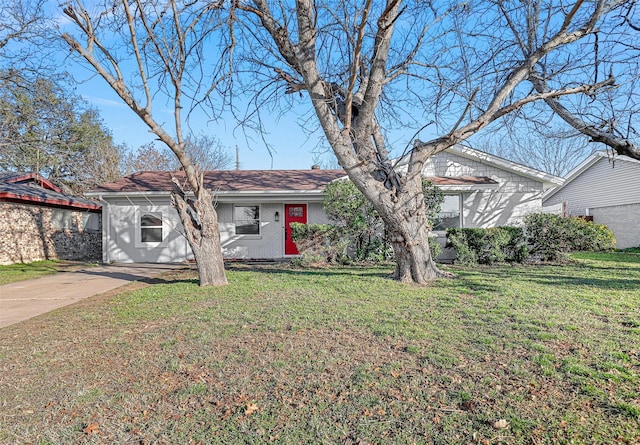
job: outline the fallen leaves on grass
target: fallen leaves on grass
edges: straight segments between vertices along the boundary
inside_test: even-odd
[[[249,416],[260,410],[257,404],[250,402],[249,401],[246,405],[245,414],[247,416]]]
[[[96,422],[90,422],[83,430],[83,432],[88,435],[90,435],[99,432],[98,423]]]

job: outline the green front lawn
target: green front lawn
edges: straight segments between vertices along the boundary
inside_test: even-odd
[[[21,281],[48,275],[58,272],[58,262],[53,260],[46,260],[29,263],[20,263],[8,265],[0,265],[0,285],[14,282]]]
[[[459,278],[439,281],[424,289],[387,280],[390,268],[301,270],[285,266],[234,266],[228,272],[228,287],[199,289],[193,272],[171,275],[165,282],[90,301],[0,330],[0,443],[140,443],[301,444],[414,443],[435,444],[640,443],[640,258],[636,254],[580,254],[575,263],[564,265],[450,268]]]
[[[91,267],[97,264],[80,261],[62,260],[44,260],[30,263],[19,263],[8,265],[0,265],[0,285],[21,281],[37,278],[65,271],[73,271],[87,267]]]

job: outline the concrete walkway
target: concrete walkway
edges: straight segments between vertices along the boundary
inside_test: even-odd
[[[187,267],[181,264],[112,264],[95,267],[91,267],[72,272],[61,272],[40,278],[12,283],[0,286],[0,328],[7,326],[76,302],[82,299],[114,289],[133,281],[140,281],[153,277],[165,271]]]

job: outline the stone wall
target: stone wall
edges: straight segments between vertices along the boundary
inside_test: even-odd
[[[89,260],[100,260],[102,253],[101,214],[97,213],[8,202],[0,202],[0,264],[25,263],[48,259]]]

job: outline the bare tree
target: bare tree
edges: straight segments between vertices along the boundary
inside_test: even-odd
[[[262,79],[281,88],[278,92],[306,94],[329,143],[351,180],[373,204],[383,219],[396,256],[396,279],[423,284],[444,274],[433,263],[428,246],[428,227],[420,177],[427,158],[471,137],[505,116],[520,117],[533,103],[545,101],[566,120],[557,104],[563,97],[594,97],[611,92],[616,80],[611,71],[606,77],[592,75],[600,54],[593,54],[593,43],[598,35],[600,49],[606,44],[613,61],[615,46],[622,43],[613,31],[605,36],[599,30],[612,28],[625,6],[625,1],[544,1],[509,2],[498,0],[429,3],[395,0],[380,2],[301,0],[294,1],[236,0],[233,8],[244,13],[245,56],[259,76],[251,81],[255,93],[267,92],[268,86]],[[384,130],[392,125],[428,129],[434,136],[429,140],[414,139],[396,162],[391,157]],[[601,138],[601,132],[589,136],[611,145],[619,152],[629,153],[618,142]],[[572,124],[584,132],[592,125]],[[267,95],[275,96],[273,87]]]
[[[499,132],[490,132],[484,137],[475,138],[473,145],[481,150],[560,177],[564,176],[587,157],[594,149],[593,145],[588,143],[587,137],[577,131],[567,131],[566,124],[563,129],[557,128],[550,123],[546,123],[544,128],[540,128],[529,121],[524,121],[524,125],[515,128],[503,129]]]
[[[124,157],[122,161],[122,172],[126,175],[141,171],[171,171],[176,170],[179,166],[173,153],[167,147],[157,147],[153,142],[141,146],[133,152],[129,152]]]
[[[39,35],[39,29],[44,21],[44,0],[37,0],[33,1],[21,1],[3,2],[0,6],[0,58],[3,62],[9,60],[14,62],[25,58],[23,51],[25,48],[24,42],[28,44],[33,37]],[[5,72],[3,77],[11,73]]]
[[[187,136],[185,148],[191,159],[202,171],[221,170],[229,169],[233,164],[233,159],[229,152],[228,148],[223,146],[217,138],[203,133],[198,135],[191,134]]]
[[[232,164],[232,159],[227,149],[221,145],[218,139],[212,136],[202,134],[198,136],[188,135],[185,139],[185,150],[190,159],[200,171],[221,170],[230,168]],[[181,166],[172,151],[165,146],[157,146],[153,142],[144,145],[124,156],[122,163],[122,169],[125,174],[141,171],[178,171]]]
[[[211,192],[204,187],[202,174],[187,155],[184,129],[187,111],[206,101],[216,90],[220,70],[224,65],[219,57],[217,65],[207,66],[203,64],[205,43],[225,24],[218,15],[223,2],[184,2],[177,0],[160,1],[148,0],[126,0],[106,1],[100,6],[94,4],[90,10],[84,6],[81,0],[73,0],[64,5],[64,12],[74,25],[74,31],[63,32],[62,36],[73,52],[99,74],[129,107],[174,154],[185,172],[187,191],[175,179],[172,202],[179,214],[197,264],[201,286],[227,284],[218,228],[218,220]],[[154,101],[162,100],[172,104],[173,118],[171,125],[159,121],[153,110]]]

